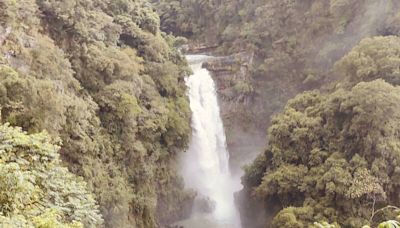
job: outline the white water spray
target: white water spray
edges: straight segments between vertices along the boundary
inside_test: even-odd
[[[207,218],[208,222],[213,223],[207,227],[226,227],[233,228],[240,227],[240,221],[237,210],[234,204],[234,192],[240,189],[240,183],[234,181],[231,176],[229,169],[229,154],[226,148],[226,140],[223,126],[220,114],[214,82],[207,70],[200,67],[207,56],[187,56],[194,74],[186,79],[186,83],[189,89],[188,93],[190,100],[190,107],[192,111],[192,136],[190,146],[188,151],[183,158],[183,176],[188,187],[193,188],[202,196],[211,199],[215,204],[215,209],[210,214],[198,213],[194,212],[193,217]],[[206,224],[199,224],[201,228]]]

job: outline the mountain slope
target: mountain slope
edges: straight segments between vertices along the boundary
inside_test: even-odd
[[[115,1],[83,0],[54,1],[50,0],[0,1],[0,102],[2,122],[8,122],[29,132],[48,131],[52,137],[60,137],[64,143],[61,149],[62,159],[72,172],[84,177],[90,190],[94,192],[107,227],[155,227],[183,216],[188,212],[183,205],[191,203],[194,193],[183,190],[183,182],[176,172],[176,155],[187,147],[190,129],[189,124],[190,113],[183,78],[187,73],[186,64],[182,56],[173,49],[174,38],[160,32],[158,16],[146,1],[119,0]]]

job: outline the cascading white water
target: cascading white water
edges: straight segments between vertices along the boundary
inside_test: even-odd
[[[183,158],[183,175],[187,186],[196,190],[200,196],[208,198],[215,203],[215,209],[210,214],[199,213],[193,212],[195,217],[203,219],[207,218],[208,223],[207,227],[226,227],[233,228],[240,227],[240,221],[237,210],[235,207],[233,193],[241,188],[238,180],[234,182],[229,170],[229,154],[226,148],[226,142],[224,130],[220,114],[214,82],[209,73],[208,70],[201,68],[202,62],[208,57],[200,55],[186,56],[192,68],[193,74],[186,81],[192,114],[192,136],[190,146],[188,151]],[[204,227],[205,224],[199,224],[199,227]],[[196,227],[193,223],[189,226]]]

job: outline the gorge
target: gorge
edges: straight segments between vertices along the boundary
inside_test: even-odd
[[[0,0],[0,227],[37,228],[253,228],[348,228],[400,228],[400,0],[41,0]]]

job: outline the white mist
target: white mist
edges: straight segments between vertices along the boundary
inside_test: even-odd
[[[234,203],[234,192],[239,190],[240,186],[239,180],[234,181],[230,173],[229,166],[229,154],[226,147],[226,140],[222,120],[221,120],[214,81],[206,69],[201,68],[202,62],[208,57],[200,55],[186,56],[192,68],[193,74],[186,81],[192,114],[192,137],[189,149],[184,155],[182,160],[183,164],[183,174],[187,187],[195,189],[200,195],[210,198],[215,204],[215,209],[209,214],[194,211],[191,221],[190,227],[195,227],[197,222],[199,227],[204,227],[206,222],[208,227],[224,227],[235,228],[240,227],[240,221],[238,213]]]

